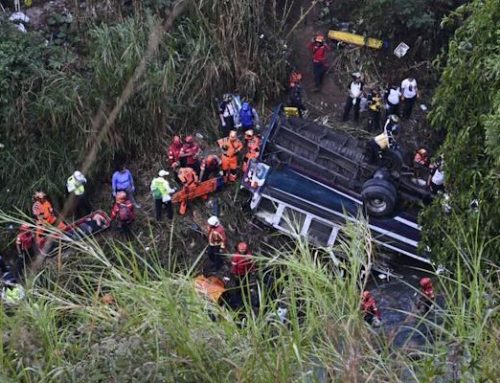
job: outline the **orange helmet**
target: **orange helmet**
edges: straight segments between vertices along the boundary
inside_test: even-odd
[[[319,33],[315,36],[314,41],[318,43],[323,43],[325,40],[325,38],[323,34]]]
[[[127,199],[127,193],[123,191],[118,191],[116,195],[116,202],[121,203],[125,202]]]
[[[186,136],[185,139],[185,143],[186,143],[190,144],[194,142],[194,140],[193,136],[189,135],[190,136]]]
[[[422,277],[424,278],[421,278],[419,283],[422,288],[427,288],[432,287],[432,281],[431,279],[427,277]]]
[[[299,72],[293,71],[290,75],[289,82],[292,83],[297,83],[301,81],[302,79],[302,74]]]
[[[176,135],[173,138],[173,143],[177,145],[181,144],[181,140],[180,136]]]
[[[237,138],[237,131],[233,130],[231,130],[229,134],[229,138],[232,140],[238,139]]]
[[[367,290],[365,290],[364,292],[363,290],[362,296],[363,300],[367,300],[372,297],[371,292]]]
[[[241,243],[238,243],[237,248],[238,252],[242,254],[246,253],[248,251],[248,247],[247,243],[243,242],[239,242]]]
[[[21,233],[24,233],[30,231],[31,228],[30,227],[28,224],[21,224],[19,229]]]

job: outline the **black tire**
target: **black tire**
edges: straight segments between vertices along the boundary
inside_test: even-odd
[[[382,217],[392,214],[396,206],[397,200],[397,191],[394,185],[390,181],[383,179],[370,179],[363,184],[361,195],[362,195],[365,208],[369,215],[376,217]]]
[[[398,149],[390,149],[382,151],[381,165],[387,168],[392,172],[400,172],[404,162],[403,160],[403,156],[402,152]]]

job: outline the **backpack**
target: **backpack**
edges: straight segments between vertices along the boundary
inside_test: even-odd
[[[253,112],[251,107],[243,108],[242,106],[242,108],[240,111],[240,123],[244,126],[252,126],[253,124]]]
[[[124,222],[132,220],[132,213],[129,206],[126,204],[121,203],[120,205],[119,203],[119,214],[118,214],[120,221],[124,221]]]

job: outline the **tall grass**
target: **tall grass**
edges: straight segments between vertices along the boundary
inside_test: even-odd
[[[102,247],[92,240],[73,244],[73,253],[60,271],[50,264],[28,283],[28,299],[18,307],[0,313],[3,340],[0,351],[2,381],[53,382],[142,381],[146,382],[193,381],[215,382],[236,381],[278,382],[303,381],[386,381],[397,382],[441,380],[493,381],[497,375],[499,317],[498,266],[491,265],[489,272],[467,268],[478,261],[479,254],[461,252],[462,261],[447,277],[437,276],[438,291],[445,302],[436,309],[437,321],[430,315],[416,319],[432,328],[433,340],[420,350],[392,347],[383,332],[374,332],[363,322],[359,312],[359,296],[364,284],[359,271],[369,263],[366,228],[353,226],[341,246],[352,261],[344,266],[343,277],[323,253],[314,250],[302,241],[257,256],[260,272],[256,287],[262,304],[258,310],[253,309],[248,299],[239,313],[218,306],[199,296],[193,289],[193,278],[197,273],[190,268],[168,270],[161,265],[156,256],[148,256],[139,246],[110,242]],[[275,296],[265,287],[263,272],[275,271]],[[288,307],[287,323],[281,323],[276,316],[277,307]],[[116,303],[104,304],[101,297],[109,293]],[[2,215],[2,220],[13,220]]]

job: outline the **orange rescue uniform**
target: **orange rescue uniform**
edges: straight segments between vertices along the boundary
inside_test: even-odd
[[[230,170],[236,170],[238,166],[238,159],[237,154],[243,149],[243,145],[241,141],[237,138],[231,139],[228,137],[223,138],[216,141],[223,152],[222,157],[222,169],[226,172]]]
[[[253,136],[253,137],[247,140],[247,151],[244,159],[242,169],[245,173],[248,167],[248,162],[252,159],[257,159],[260,153],[260,147],[261,141],[259,137],[257,136]]]

